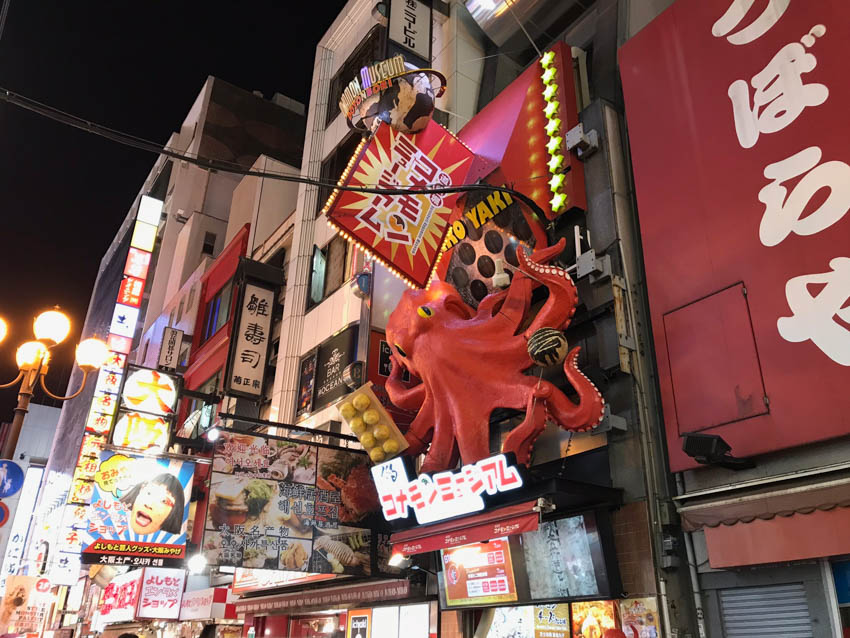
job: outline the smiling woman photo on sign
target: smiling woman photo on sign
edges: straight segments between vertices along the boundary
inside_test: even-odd
[[[183,488],[180,482],[173,474],[163,473],[148,481],[142,482],[136,485],[120,498],[121,502],[130,507],[129,522],[132,531],[137,534],[148,535],[163,530],[172,534],[179,534],[182,526],[184,507],[184,495]]]

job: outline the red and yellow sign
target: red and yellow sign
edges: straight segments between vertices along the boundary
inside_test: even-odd
[[[348,239],[386,265],[390,270],[413,286],[426,289],[435,270],[449,225],[448,221],[458,197],[457,193],[407,194],[396,195],[363,193],[334,190],[323,210],[327,213],[329,223]],[[422,132],[412,135],[397,132],[383,123],[365,147],[361,144],[342,176],[341,184],[385,189],[414,187],[437,188],[463,184],[473,163],[474,153],[447,130],[432,120]]]

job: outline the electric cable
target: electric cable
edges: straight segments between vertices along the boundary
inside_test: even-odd
[[[523,203],[543,222],[546,218],[544,211],[532,198],[517,190],[504,186],[484,184],[464,184],[449,186],[428,184],[404,186],[400,185],[396,188],[382,188],[370,186],[355,186],[341,185],[330,181],[283,173],[253,170],[232,162],[192,156],[145,139],[92,122],[0,87],[0,100],[4,101],[52,120],[130,147],[194,164],[206,169],[297,183],[341,191],[389,195],[428,194],[450,194],[482,191],[507,193]]]

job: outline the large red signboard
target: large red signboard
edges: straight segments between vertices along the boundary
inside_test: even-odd
[[[846,123],[850,86],[845,77],[847,44],[850,40],[850,4],[843,0],[792,3],[787,0],[680,0],[622,47],[620,58],[638,199],[655,343],[672,470],[680,470],[695,465],[681,450],[681,434],[694,431],[722,435],[736,456],[749,456],[846,434],[850,429],[850,418],[844,398],[850,379],[850,217],[850,128]]]
[[[348,237],[373,254],[408,282],[419,287],[427,287],[436,266],[448,227],[448,221],[458,194],[423,194],[381,195],[345,191],[335,193],[326,206],[329,221]],[[445,187],[464,184],[473,162],[474,153],[447,130],[432,120],[423,131],[415,135],[399,133],[383,123],[343,176],[343,181],[351,186],[391,188],[396,187]]]

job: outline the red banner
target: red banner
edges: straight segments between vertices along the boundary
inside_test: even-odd
[[[525,503],[504,507],[481,514],[451,520],[430,526],[419,527],[391,535],[392,553],[398,552],[406,556],[449,548],[537,530],[539,525],[539,514],[532,509],[536,504],[536,500]]]
[[[418,194],[386,195],[335,191],[325,207],[330,223],[408,282],[422,288],[427,287],[438,261],[452,211],[459,194]],[[416,186],[446,187],[464,183],[474,158],[473,152],[447,130],[432,120],[422,132],[411,136],[394,131],[389,125],[382,124],[343,175],[345,185],[386,188]]]
[[[679,0],[621,48],[620,65],[626,103],[652,319],[671,467],[676,472],[697,465],[682,450],[681,436],[692,431],[721,435],[737,457],[747,457],[846,434],[850,423],[841,399],[850,381],[850,251],[847,244],[850,228],[850,130],[845,123],[850,94],[844,66],[850,33],[850,4],[836,0],[815,3],[780,0]]]

